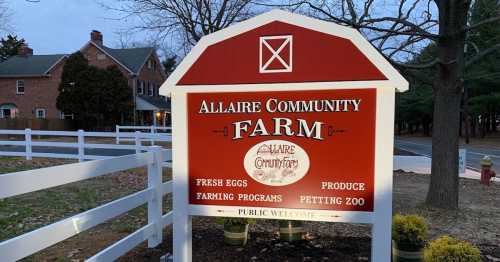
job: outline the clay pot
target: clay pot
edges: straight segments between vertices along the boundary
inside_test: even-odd
[[[393,257],[392,261],[395,262],[422,262],[423,254],[423,248],[419,247],[409,248],[404,248],[398,247],[396,243],[393,240],[392,251],[392,257]]]
[[[248,238],[248,232],[249,224],[224,224],[224,242],[229,245],[236,246],[242,246],[246,245]]]
[[[281,240],[291,242],[301,240],[303,239],[303,235],[305,231],[303,227],[303,223],[302,221],[298,221],[280,220],[279,222],[280,230],[279,228],[280,238]]]

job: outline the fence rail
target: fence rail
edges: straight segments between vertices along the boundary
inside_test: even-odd
[[[170,134],[172,129],[170,128],[172,127],[163,127],[151,125],[152,126],[124,126],[116,125],[115,130],[115,136],[116,138],[115,143],[119,145],[121,141],[133,141],[133,139],[129,137],[125,136],[123,136],[124,132],[121,132],[121,130],[130,130],[139,131],[141,130],[149,133],[153,135],[159,133]],[[153,145],[154,145],[155,140],[149,140],[152,146]]]
[[[164,133],[144,133],[139,131],[131,132],[121,132],[118,134],[114,132],[87,132],[82,130],[74,131],[52,131],[24,129],[26,130],[0,130],[0,135],[21,136],[25,136],[23,141],[0,140],[0,146],[25,146],[24,152],[14,151],[0,151],[0,156],[20,156],[30,160],[34,157],[48,157],[57,158],[78,159],[80,163],[85,160],[93,160],[109,158],[115,156],[108,156],[101,154],[98,155],[86,154],[84,149],[107,149],[134,150],[137,154],[148,148],[142,144],[145,141],[150,141],[153,145],[155,141],[157,142],[171,142],[171,135]],[[126,139],[133,142],[135,143],[126,145],[114,144],[86,143],[86,140],[91,137],[106,138]],[[33,147],[77,148],[77,154],[64,153],[33,152]],[[33,136],[66,137],[71,137],[76,138],[76,142],[56,142],[32,141]]]
[[[15,261],[21,259],[100,224],[139,206],[147,203],[148,213],[148,224],[93,256],[86,261],[112,261],[118,258],[142,242],[148,240],[148,247],[154,247],[162,242],[162,231],[165,226],[173,223],[172,216],[172,211],[166,214],[162,213],[162,200],[164,195],[172,192],[172,181],[162,182],[162,169],[165,161],[171,160],[171,151],[156,146],[148,148],[148,152],[102,160],[85,162],[12,173],[0,175],[0,199],[36,191],[112,173],[138,167],[147,166],[148,174],[148,184],[147,188],[95,208],[13,238],[0,243],[0,254],[2,254],[2,261]]]

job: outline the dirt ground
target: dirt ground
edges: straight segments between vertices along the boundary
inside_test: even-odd
[[[277,221],[260,220],[250,228],[250,237],[248,245],[244,247],[230,247],[223,244],[222,228],[211,218],[195,217],[193,223],[193,261],[369,261],[371,245],[370,226],[357,224],[325,223],[311,222],[305,223],[308,234],[305,241],[289,244],[279,241]],[[429,181],[429,176],[409,173],[395,172],[394,183],[394,213],[414,213],[422,215],[427,219],[430,229],[430,240],[444,233],[471,242],[481,249],[484,261],[499,261],[500,257],[500,203],[499,199],[500,183],[495,183],[489,187],[481,186],[477,180],[460,179],[460,211],[449,211],[430,208],[423,204]],[[137,169],[131,171],[114,174],[7,199],[0,201],[0,241],[16,236],[42,226],[102,204],[145,187],[145,170]],[[146,224],[147,213],[144,207],[140,207],[115,219],[78,235],[25,259],[24,261],[82,261]],[[145,243],[137,247],[120,259],[120,261],[158,261],[160,256],[172,251],[172,230],[169,226],[164,232],[164,242],[157,248],[147,249]],[[12,172],[21,169],[39,168],[46,165],[63,164],[64,160],[57,163],[46,160],[27,161],[16,158],[0,158],[0,173]],[[170,206],[171,202],[167,198],[165,212]],[[170,174],[166,172],[164,179],[169,179]]]
[[[468,241],[480,248],[484,257],[485,261],[500,261],[500,260],[487,259],[486,255],[499,259],[500,257],[500,228],[499,224],[500,216],[500,183],[494,183],[489,187],[481,185],[478,180],[466,179],[460,178],[460,185],[459,211],[450,211],[430,208],[423,204],[427,192],[429,181],[429,175],[410,174],[401,172],[396,172],[394,183],[394,195],[393,208],[395,212],[402,213],[414,213],[422,215],[427,219],[429,226],[431,239],[443,234],[451,235],[460,239]]]

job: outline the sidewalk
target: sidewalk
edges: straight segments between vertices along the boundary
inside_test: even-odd
[[[431,174],[431,158],[423,156],[394,156],[394,165],[393,170],[402,170],[406,172],[412,172],[422,174]],[[460,174],[460,177],[464,178],[480,180],[480,173],[473,170],[467,169],[465,174]],[[500,177],[492,178],[492,181],[500,182]]]

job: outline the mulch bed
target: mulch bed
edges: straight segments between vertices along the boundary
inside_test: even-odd
[[[306,227],[310,233],[306,236],[306,240],[289,243],[279,239],[277,223],[269,220],[260,220],[250,231],[250,237],[246,246],[240,247],[228,246],[223,243],[222,227],[216,223],[213,218],[197,217],[193,219],[193,261],[287,261],[291,262],[300,261],[369,261],[371,245],[371,238],[366,236],[357,236],[359,232],[349,236],[323,234],[319,231],[325,231],[325,226],[330,228],[331,233],[333,229],[342,224],[314,223],[308,223]],[[167,254],[166,250],[172,250],[172,241],[165,241],[159,247],[152,249],[146,249],[144,245],[136,249],[120,259],[120,261],[158,261],[161,255]],[[164,239],[172,239],[171,228],[164,233]],[[366,235],[369,231],[369,227],[363,226],[365,232],[360,235]]]

